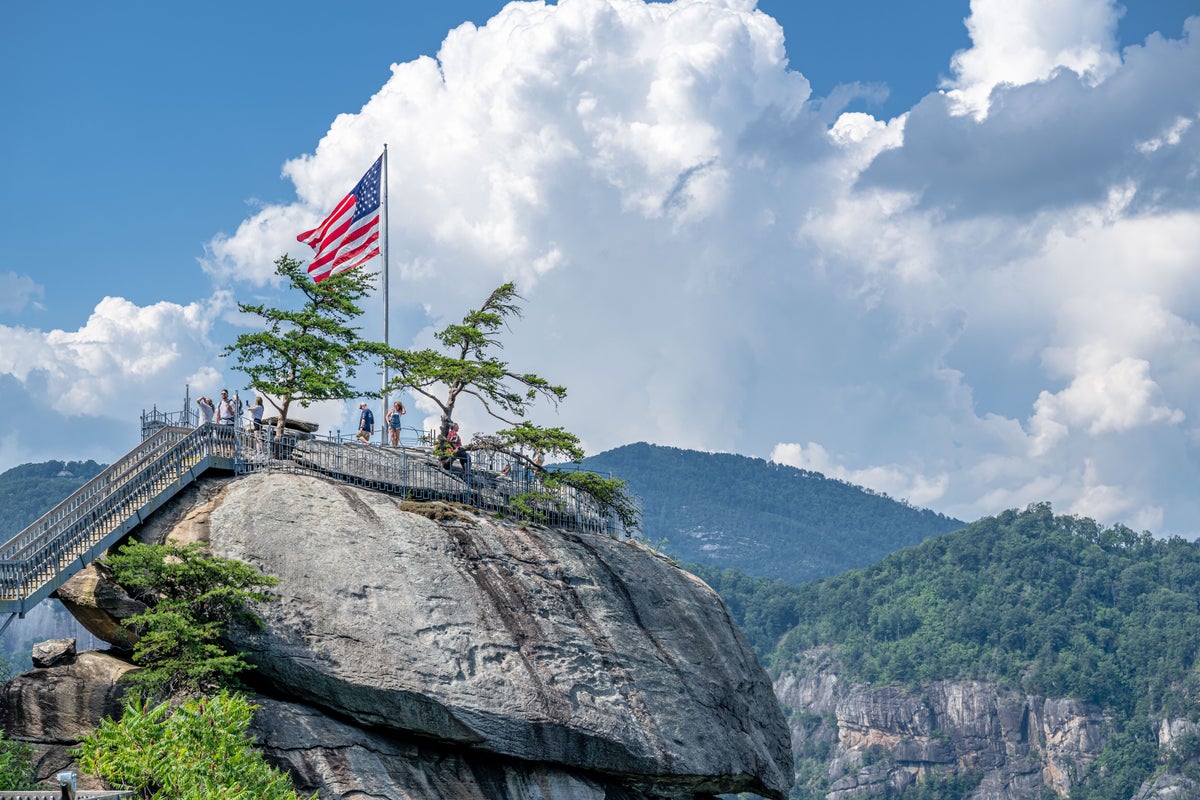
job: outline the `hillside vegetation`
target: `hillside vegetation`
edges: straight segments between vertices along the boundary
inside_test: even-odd
[[[1112,712],[1116,730],[1089,782],[1073,791],[1070,798],[1128,798],[1155,768],[1158,755],[1154,730],[1161,718],[1200,720],[1200,677],[1195,660],[1200,649],[1200,546],[1179,538],[1161,539],[1120,526],[1104,529],[1088,518],[1055,516],[1047,503],[1007,512],[885,557],[877,564],[804,586],[790,586],[725,571],[698,570],[721,594],[773,670],[805,670],[804,652],[817,646],[833,647],[847,677],[876,685],[971,679],[989,680],[1030,694],[1093,701]],[[1173,757],[1181,763],[1200,753],[1199,740]]]
[[[965,523],[820,474],[739,455],[706,453],[638,443],[611,450],[583,460],[584,467],[600,472],[610,472],[627,481],[643,503],[643,532],[654,544],[665,538],[662,550],[681,560],[707,566],[734,567],[748,574],[796,583],[826,577],[873,563],[888,554],[938,534],[962,528]]]
[[[93,461],[79,462],[48,461],[34,464],[25,464],[0,473],[0,542],[15,535],[59,503],[106,467]],[[15,673],[32,667],[30,653],[34,643],[49,638],[75,637],[88,646],[96,646],[99,642],[83,629],[57,600],[48,600],[35,607],[27,616],[15,621],[0,637],[0,664],[7,664]]]
[[[55,461],[24,464],[6,471],[0,475],[0,542],[18,533],[100,472],[105,467],[91,460],[83,462],[73,461],[69,462]]]

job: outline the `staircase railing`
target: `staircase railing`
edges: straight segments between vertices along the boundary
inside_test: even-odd
[[[318,475],[419,500],[451,500],[509,516],[523,516],[548,525],[592,533],[618,533],[618,523],[590,496],[568,488],[549,491],[530,474],[503,475],[490,469],[446,470],[427,450],[290,438],[275,440],[227,426],[209,424],[194,428],[163,427],[0,547],[0,612],[25,613],[141,523],[145,518],[212,467],[240,473],[268,470]]]
[[[212,453],[226,449],[233,455],[233,433],[208,426],[198,429],[164,428],[143,442],[13,538],[0,545],[0,610],[24,613],[144,519],[147,514],[208,468]]]

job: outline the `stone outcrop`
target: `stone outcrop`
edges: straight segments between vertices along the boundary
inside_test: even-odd
[[[254,731],[271,759],[291,770],[299,786],[327,798],[345,797],[546,800],[584,798],[699,798],[742,790],[782,799],[793,782],[787,730],[768,679],[718,597],[700,581],[634,542],[497,521],[466,508],[412,502],[315,478],[267,472],[231,480],[205,481],[158,512],[137,536],[207,541],[215,555],[244,560],[279,578],[278,602],[263,605],[264,630],[233,630],[231,640],[258,668],[249,676],[260,707]],[[11,698],[5,706],[35,702],[25,696]],[[26,727],[18,738],[38,740]]]
[[[95,651],[85,651],[74,655],[59,654],[52,666],[34,669],[12,679],[0,691],[0,726],[9,738],[29,743],[33,747],[39,780],[49,779],[58,772],[73,766],[68,750],[79,743],[83,735],[95,727],[103,718],[118,716],[123,689],[120,679],[134,667],[123,659]],[[82,776],[81,788],[97,788],[88,776]],[[69,648],[55,646],[56,650],[73,650],[73,641]]]
[[[971,800],[1030,800],[1052,794],[1064,797],[1077,785],[1103,749],[1112,720],[1097,706],[1076,701],[1020,695],[987,682],[936,682],[911,690],[890,687],[873,689],[844,682],[826,660],[825,667],[811,671],[786,671],[774,684],[780,700],[793,712],[791,727],[794,753],[799,760],[826,751],[830,800],[904,788],[932,771],[948,774],[976,771],[983,780],[970,796]]]
[[[302,476],[258,475],[231,482],[211,515],[210,542],[213,553],[248,562],[279,578],[280,601],[264,607],[265,631],[240,633],[235,642],[258,667],[257,676],[281,695],[330,710],[365,727],[415,734],[457,748],[608,776],[614,782],[680,794],[752,791],[776,798],[786,794],[792,779],[785,726],[765,675],[719,599],[705,584],[634,543],[490,520],[463,509],[447,516],[444,506],[405,503],[392,497]]]
[[[122,589],[107,579],[93,563],[74,575],[55,591],[55,595],[84,628],[98,638],[123,650],[131,650],[136,643],[136,636],[122,625],[123,621],[147,610],[147,606],[142,602],[132,598]]]

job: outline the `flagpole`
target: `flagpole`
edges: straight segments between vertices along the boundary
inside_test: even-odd
[[[388,246],[390,238],[388,234],[388,170],[387,143],[384,144],[382,171],[382,227],[381,234],[382,242],[381,253],[383,262],[382,281],[383,311],[383,342],[386,347],[389,342],[389,288],[388,277],[389,269]],[[387,424],[389,409],[387,389],[388,383],[388,371],[385,359],[382,365],[382,396],[383,410],[380,428],[382,446],[386,445],[388,440]]]

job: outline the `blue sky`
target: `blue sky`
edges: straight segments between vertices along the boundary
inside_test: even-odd
[[[351,18],[310,3],[215,3],[187,9],[143,2],[14,6],[1,36],[0,209],[7,245],[0,259],[0,468],[51,458],[113,460],[132,445],[141,408],[178,405],[185,380],[204,393],[242,381],[217,354],[244,327],[232,304],[274,298],[269,263],[289,241],[357,180],[386,140],[392,148],[392,344],[428,341],[429,327],[459,314],[501,280],[517,280],[529,304],[508,351],[514,362],[567,384],[571,397],[543,420],[579,431],[592,452],[634,441],[752,454],[823,472],[967,519],[1032,502],[1165,533],[1200,534],[1200,379],[1198,199],[1200,86],[1193,0],[1002,2],[806,2],[575,0],[559,5],[367,3]],[[327,427],[350,426],[353,404],[313,411]],[[466,416],[467,433],[487,424]]]

